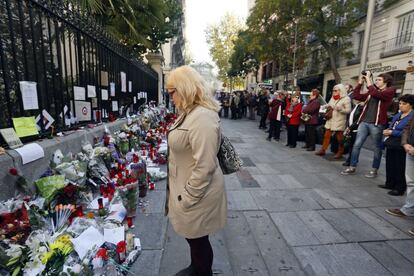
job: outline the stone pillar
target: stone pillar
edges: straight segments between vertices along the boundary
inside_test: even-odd
[[[151,65],[152,69],[156,71],[158,75],[158,104],[164,103],[163,102],[163,97],[162,93],[163,85],[163,75],[162,64],[164,60],[163,56],[159,53],[148,53],[145,57],[150,65]]]

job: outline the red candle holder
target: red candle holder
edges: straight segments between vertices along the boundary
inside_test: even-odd
[[[127,219],[127,224],[129,228],[133,228],[134,227],[133,218],[134,217],[128,216]]]
[[[83,211],[83,207],[80,205],[76,207],[76,216],[78,217],[82,217],[84,216]]]
[[[149,190],[155,190],[155,184],[151,182],[150,184],[149,182]]]
[[[99,209],[102,209],[103,207],[103,198],[99,198],[98,201]]]

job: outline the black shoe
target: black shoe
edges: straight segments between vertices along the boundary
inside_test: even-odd
[[[379,188],[392,190],[392,188],[386,185],[382,184],[381,185],[377,185]]]
[[[308,147],[309,146],[305,145],[300,148],[304,149],[307,149]]]
[[[285,144],[286,147],[290,146],[290,144]]]
[[[342,167],[343,166],[349,167],[350,165],[350,163],[349,162],[346,162],[342,163]]]
[[[174,275],[175,276],[194,276],[196,275],[194,270],[192,266],[190,264],[190,266],[182,270],[181,270]]]
[[[267,141],[271,141],[271,138],[267,137],[269,138],[266,138]]]
[[[289,148],[296,148],[296,146],[292,145],[290,145]]]
[[[315,151],[315,148],[314,147],[310,147],[305,150],[307,151]]]
[[[276,141],[279,142],[281,140],[278,138],[272,138]]]
[[[396,196],[401,196],[405,194],[405,191],[392,190],[388,192],[389,195]]]

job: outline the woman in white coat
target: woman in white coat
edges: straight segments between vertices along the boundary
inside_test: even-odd
[[[207,88],[203,79],[194,69],[188,66],[183,66],[171,71],[167,83],[167,90],[174,102],[180,113],[179,117],[168,133],[169,154],[168,159],[168,178],[166,212],[176,233],[186,239],[190,246],[191,258],[191,265],[175,275],[212,275],[213,252],[208,235],[224,227],[227,216],[227,203],[224,185],[224,178],[217,157],[221,139],[220,124],[218,114],[220,107],[218,103]]]
[[[324,156],[329,145],[332,134],[335,133],[338,144],[338,149],[333,159],[341,159],[344,152],[343,140],[344,138],[343,133],[346,127],[347,116],[351,111],[351,100],[347,94],[347,90],[343,84],[338,84],[334,86],[332,96],[328,104],[327,113],[331,113],[331,116],[325,117],[327,120],[325,124],[325,132],[323,141],[321,149],[315,154],[317,155]]]

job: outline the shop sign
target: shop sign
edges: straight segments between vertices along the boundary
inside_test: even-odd
[[[375,63],[371,64],[368,64],[366,70],[368,70],[372,73],[380,73],[392,71],[397,70],[397,66],[385,65],[384,65],[381,63]]]

